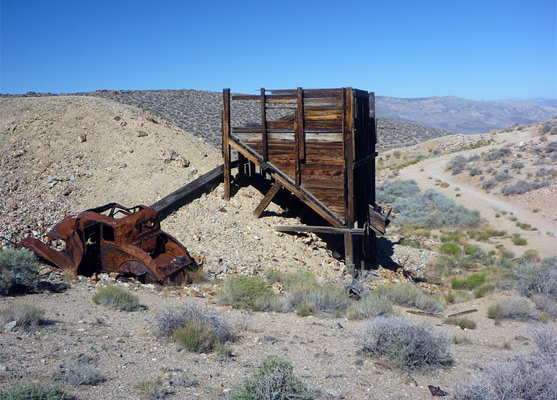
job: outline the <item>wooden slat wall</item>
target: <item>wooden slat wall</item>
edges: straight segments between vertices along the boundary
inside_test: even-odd
[[[240,100],[258,102],[261,108],[261,124],[257,125],[231,127],[228,132],[230,142],[242,153],[242,148],[247,150],[245,156],[248,160],[269,163],[290,180],[289,184],[309,194],[329,210],[345,227],[352,228],[357,225],[361,229],[366,221],[368,204],[375,204],[375,144],[376,140],[374,106],[374,97],[367,92],[350,88],[324,89],[262,90],[259,95],[230,95],[231,101]],[[276,120],[268,120],[267,110],[273,109],[291,110],[291,114]],[[329,220],[334,225],[340,225],[335,221]]]

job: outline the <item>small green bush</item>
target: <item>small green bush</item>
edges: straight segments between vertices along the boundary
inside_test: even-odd
[[[309,305],[305,303],[300,303],[296,308],[296,313],[298,316],[305,317],[313,314],[313,311]]]
[[[125,289],[114,284],[111,284],[100,289],[93,295],[92,300],[95,304],[104,305],[123,311],[133,311],[139,309],[140,305],[138,296]]]
[[[449,303],[454,304],[460,303],[463,302],[470,300],[471,297],[470,297],[469,293],[460,290],[456,290],[456,291],[451,292],[444,295],[445,300]]]
[[[407,246],[415,248],[419,248],[421,247],[421,243],[419,240],[415,239],[408,238],[404,238],[400,240],[400,244],[404,246]]]
[[[512,241],[514,245],[518,246],[522,246],[527,245],[527,240],[523,238],[518,236],[519,237],[513,237]]]
[[[487,274],[483,273],[476,273],[470,275],[464,279],[460,279],[456,278],[451,281],[451,285],[453,289],[467,289],[471,290],[486,282]]]
[[[0,250],[0,295],[8,295],[20,292],[26,292],[36,288],[38,281],[39,264],[35,255],[30,251],[26,249],[13,249],[9,248],[4,250]]]
[[[448,255],[457,255],[461,253],[461,248],[457,245],[453,243],[443,243],[440,247],[439,249],[440,253]]]
[[[231,391],[231,400],[311,400],[315,399],[316,395],[313,390],[309,389],[301,380],[294,375],[292,363],[282,358],[274,356],[267,356],[261,362],[250,378],[247,378],[239,387],[235,388]]]
[[[276,295],[263,279],[253,276],[236,275],[227,277],[224,282],[222,289],[218,293],[218,297],[221,303],[236,308],[241,308],[262,311],[272,309],[276,299]]]
[[[474,289],[473,294],[475,298],[479,298],[483,297],[488,294],[493,292],[495,290],[495,286],[492,284],[484,284]]]
[[[317,311],[337,315],[341,315],[351,304],[352,300],[347,294],[345,290],[342,286],[333,284],[305,284],[302,282],[291,286],[285,293],[285,309],[290,310],[297,309],[301,304],[303,308],[309,308],[312,313]]]
[[[446,324],[459,326],[462,329],[475,329],[477,325],[476,326],[476,322],[466,317],[452,317],[444,319],[444,323]]]
[[[16,326],[20,327],[25,330],[33,330],[43,323],[44,310],[41,309],[31,304],[23,302],[14,302],[14,303],[6,307],[0,311],[0,316],[3,322],[6,323],[16,321]]]
[[[51,384],[31,383],[20,381],[12,384],[10,388],[4,389],[0,389],[0,400],[69,400],[74,398],[68,394],[58,386]]]
[[[416,325],[411,321],[397,316],[381,316],[363,326],[356,334],[356,341],[362,346],[364,351],[372,355],[383,356],[394,362],[399,368],[411,370],[427,366],[444,366],[452,364],[452,358],[449,352],[449,339],[443,335],[438,336],[433,333],[430,327],[423,325]]]
[[[498,149],[490,152],[485,155],[485,160],[489,161],[493,161],[502,158],[506,157],[506,156],[511,154],[511,149],[507,147],[503,147],[503,148]]]

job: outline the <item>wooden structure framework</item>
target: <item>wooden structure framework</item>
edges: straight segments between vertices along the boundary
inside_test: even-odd
[[[259,167],[261,172],[272,177],[274,184],[254,213],[259,216],[281,188],[289,190],[332,225],[330,232],[344,234],[346,260],[357,265],[362,261],[374,263],[375,232],[384,233],[385,220],[375,209],[375,181],[376,133],[374,93],[350,88],[320,89],[266,90],[262,88],[259,95],[231,95],[229,89],[223,89],[222,136],[224,167],[225,199],[230,199],[231,163],[231,149],[237,150],[240,176]],[[231,101],[243,101],[256,102],[261,111],[260,123],[243,126],[231,126]],[[270,118],[271,110],[282,110],[283,117],[274,119]],[[315,227],[314,231],[323,231],[321,227]]]

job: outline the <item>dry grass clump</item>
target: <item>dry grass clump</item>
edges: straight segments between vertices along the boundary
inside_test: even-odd
[[[450,325],[455,325],[461,328],[462,329],[475,329],[477,325],[476,322],[466,317],[451,317],[446,319],[445,318],[444,323]]]
[[[26,249],[9,249],[0,250],[0,295],[8,295],[21,292],[25,293],[36,288],[38,281],[39,264],[35,255],[30,251]]]
[[[71,396],[58,386],[48,383],[38,383],[21,381],[19,382],[12,383],[10,387],[5,389],[0,388],[0,399],[3,400],[70,400],[75,398]]]
[[[537,351],[528,356],[519,356],[510,361],[500,362],[494,364],[487,369],[473,375],[456,386],[453,396],[457,400],[484,400],[517,399],[542,400],[557,398],[557,333],[554,329],[546,327],[535,331],[532,335],[534,341],[537,345]]]
[[[44,316],[44,310],[41,309],[31,304],[23,302],[14,302],[14,303],[0,310],[0,315],[1,319],[4,323],[15,322],[15,326],[23,329],[29,331],[36,329],[41,324],[45,323]]]
[[[215,351],[225,354],[231,353],[226,344],[236,339],[228,325],[219,315],[208,310],[191,305],[180,308],[171,308],[163,311],[157,314],[154,321],[155,325],[154,329],[156,334],[163,337],[171,337],[189,351],[201,353],[205,353]]]
[[[356,339],[359,345],[363,347],[364,351],[372,355],[385,357],[396,364],[400,369],[415,369],[430,366],[434,367],[451,365],[453,361],[449,351],[450,340],[444,335],[435,335],[429,326],[416,324],[409,320],[394,316],[385,316],[377,318],[363,326],[356,334]]]
[[[277,296],[273,290],[263,279],[253,276],[234,275],[226,278],[222,288],[218,294],[219,301],[223,304],[231,306],[235,308],[243,308],[261,311],[269,310],[279,308]]]
[[[354,319],[373,318],[378,316],[395,314],[395,311],[390,301],[374,294],[370,294],[359,301],[353,303],[347,310],[347,317],[350,319]]]
[[[66,381],[73,385],[95,385],[105,380],[104,376],[103,376],[99,370],[92,365],[88,363],[79,362],[74,364],[70,364],[66,372]]]
[[[503,319],[516,319],[520,320],[537,319],[538,317],[537,313],[532,308],[529,300],[526,298],[517,296],[508,297],[502,298],[497,301],[488,308],[488,318],[494,319],[497,324]]]
[[[123,311],[135,311],[141,307],[138,296],[123,288],[113,284],[111,284],[100,289],[93,295],[92,300],[95,304],[104,305]]]
[[[440,312],[446,307],[441,297],[430,295],[421,291],[411,284],[402,283],[400,284],[395,284],[379,286],[373,289],[370,294],[380,299],[388,301],[401,306],[414,307],[423,310],[433,312]]]
[[[231,400],[238,400],[312,400],[316,398],[316,393],[305,385],[294,373],[292,364],[287,360],[280,357],[272,356],[267,356],[262,360],[260,364],[250,377],[245,380],[242,384],[231,392]]]

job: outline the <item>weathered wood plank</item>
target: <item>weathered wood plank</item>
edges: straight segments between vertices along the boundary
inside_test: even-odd
[[[274,197],[279,191],[282,187],[283,187],[281,182],[280,181],[276,181],[261,201],[260,203],[254,211],[253,214],[256,218],[259,218],[263,212],[270,203]]]
[[[341,234],[350,233],[356,235],[364,235],[364,230],[357,228],[350,229],[346,228],[341,228],[322,226],[315,226],[293,225],[277,225],[273,227],[276,231],[283,232],[309,232],[320,233],[337,234]]]
[[[158,201],[151,206],[158,214],[161,220],[165,218],[174,211],[185,204],[187,198],[198,191],[211,185],[217,185],[223,177],[224,173],[224,164],[223,164],[204,174],[198,178],[175,191],[174,192]],[[232,162],[231,166],[235,166],[237,162]]]
[[[230,198],[230,180],[231,176],[230,157],[230,148],[229,144],[230,128],[230,89],[223,89],[223,104],[222,127],[222,144],[223,148],[224,172],[224,197],[227,202]]]

